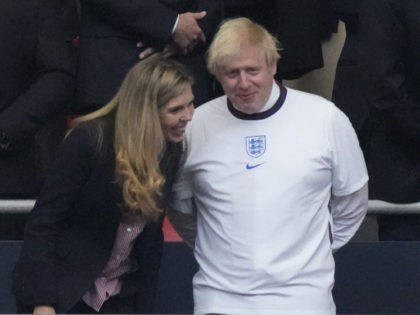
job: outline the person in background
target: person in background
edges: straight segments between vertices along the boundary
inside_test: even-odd
[[[278,79],[294,80],[316,69],[322,68],[324,65],[322,46],[323,41],[329,39],[332,33],[336,32],[338,21],[332,13],[331,4],[331,0],[270,0],[274,2],[275,28],[276,37],[281,41],[282,47],[282,57],[279,61],[276,77]]]
[[[350,240],[364,219],[368,204],[367,175],[364,159],[354,131],[347,117],[330,102],[318,96],[287,88],[274,80],[279,53],[277,40],[263,27],[246,18],[238,18],[223,22],[208,50],[208,69],[218,79],[226,95],[199,106],[186,132],[186,157],[174,187],[174,199],[170,213],[176,213],[173,224],[183,236],[183,227],[188,230],[196,212],[196,239],[191,241],[199,268],[193,279],[194,309],[195,314],[335,314],[335,306],[332,295],[334,280],[334,259],[332,254]]]
[[[366,95],[369,108],[370,131],[368,148],[365,153],[370,177],[370,198],[398,204],[420,202],[420,88],[420,2],[415,0],[363,0],[360,6],[359,27],[359,66],[361,75],[359,79]],[[420,216],[407,215],[382,215],[378,217],[378,232],[380,241],[420,241]]]
[[[334,0],[332,3],[336,14],[345,25],[345,39],[343,47],[340,54],[336,69],[332,95],[332,100],[338,108],[342,110],[350,120],[358,136],[359,142],[363,151],[366,152],[369,142],[370,130],[369,107],[361,79],[362,74],[359,64],[359,49],[360,41],[359,18],[359,11],[360,3],[364,0]]]
[[[211,10],[210,1],[144,0],[81,0],[80,51],[78,65],[76,102],[72,112],[77,116],[97,109],[110,100],[119,87],[127,71],[140,60],[144,60],[153,53],[164,50],[186,65],[194,75],[195,79],[193,90],[196,99],[201,102],[213,98],[213,87],[211,75],[207,73],[203,56],[200,49],[205,44],[206,36],[202,28],[209,23],[206,9]]]
[[[108,104],[94,112],[76,119],[72,128],[60,148],[55,162],[27,222],[21,253],[13,274],[13,288],[19,313],[49,314],[60,313],[122,313],[126,314],[152,313],[160,263],[163,239],[161,226],[164,209],[171,192],[171,187],[180,159],[185,129],[193,114],[192,77],[183,65],[157,54],[137,64],[129,71],[116,95]]]
[[[0,19],[0,61],[0,199],[33,199],[38,195],[56,149],[65,133],[66,118],[74,93],[75,51],[71,44],[72,40],[76,35],[77,19],[75,6],[72,0],[5,0],[1,2]],[[16,214],[0,214],[0,239],[21,239],[26,215]]]

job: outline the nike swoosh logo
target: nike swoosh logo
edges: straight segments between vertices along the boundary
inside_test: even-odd
[[[263,163],[256,164],[252,164],[248,163],[246,166],[247,171],[248,170],[253,169],[265,163],[266,162],[261,162]]]

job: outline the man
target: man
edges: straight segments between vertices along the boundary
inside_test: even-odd
[[[195,314],[335,314],[335,307],[331,292],[334,282],[334,263],[332,252],[343,246],[354,234],[364,218],[367,207],[367,174],[362,154],[350,122],[333,104],[320,97],[287,88],[274,81],[279,56],[274,38],[262,27],[246,18],[237,18],[223,23],[210,46],[208,54],[208,68],[221,84],[226,94],[199,107],[187,133],[186,160],[174,189],[174,208],[188,214],[197,211],[197,235],[194,248],[199,270],[193,279]]]
[[[4,198],[34,198],[40,190],[42,180],[39,171],[36,166],[37,146],[39,142],[49,143],[60,136],[50,129],[59,122],[62,124],[61,129],[64,130],[64,115],[68,109],[68,105],[72,95],[74,70],[70,42],[75,33],[76,16],[70,0],[51,1],[47,0],[39,0],[23,1],[9,0],[2,3],[0,24],[1,44],[0,109],[0,195]],[[42,131],[46,126],[50,127],[49,131]]]
[[[74,88],[74,55],[71,41],[76,35],[76,10],[73,0],[4,0],[0,12],[0,61],[1,66],[0,77],[0,199],[31,199],[36,197],[41,189],[45,174],[57,146],[65,132],[66,124],[65,116],[68,110]],[[25,216],[14,214],[0,215],[0,239],[17,239],[21,237]]]
[[[370,199],[376,199],[399,204],[420,202],[420,88],[420,2],[415,0],[363,0],[360,9],[360,29],[359,42],[361,83],[365,90],[370,111],[370,141],[366,152],[366,156],[370,177]],[[379,239],[390,241],[420,241],[420,217],[411,215],[378,216]]]

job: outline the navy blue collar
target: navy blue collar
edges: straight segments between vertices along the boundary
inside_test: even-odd
[[[278,84],[280,89],[280,95],[276,102],[272,107],[265,111],[251,114],[247,114],[240,111],[235,108],[234,107],[229,99],[227,99],[227,104],[228,108],[232,115],[239,119],[246,120],[260,120],[265,119],[269,117],[278,111],[282,106],[285,100],[287,92],[286,88],[280,84]]]

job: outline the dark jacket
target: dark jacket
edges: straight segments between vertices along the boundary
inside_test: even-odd
[[[420,194],[420,70],[420,0],[363,0],[360,9],[360,57],[361,79],[367,95],[372,125],[372,130],[369,149],[367,153],[367,162],[370,175],[370,198],[399,203],[419,202]]]
[[[79,125],[65,140],[59,151],[57,159],[27,223],[21,255],[15,268],[13,289],[19,305],[53,305],[58,313],[64,313],[77,303],[93,283],[107,262],[112,249],[121,215],[121,189],[114,179],[113,124],[107,119],[102,118]],[[160,221],[148,223],[136,241],[131,257],[135,269],[124,276],[122,290],[119,296],[126,300],[123,304],[126,308],[126,313],[152,313],[162,249],[163,238]],[[167,154],[163,164],[167,180],[163,192],[166,198],[169,194],[170,188],[178,162],[175,154],[169,158]]]
[[[48,163],[62,137],[65,126],[65,114],[73,94],[74,58],[70,40],[75,36],[76,11],[72,0],[3,0],[1,4],[0,19],[0,130],[4,131],[10,144],[7,150],[0,150],[0,195],[4,198],[13,198],[20,197],[31,198],[36,196],[40,189]]]
[[[141,42],[150,47],[161,49],[167,44],[171,42],[172,33],[178,14],[182,12],[207,10],[209,13],[204,22],[199,22],[206,32],[214,31],[217,19],[218,7],[210,1],[142,0],[81,0],[81,22],[80,51],[77,80],[77,98],[74,110],[76,114],[89,112],[100,107],[111,99],[119,87],[127,71],[139,61],[138,57],[142,49],[136,46],[137,42]],[[193,88],[195,96],[195,103],[199,104],[214,97],[212,84],[213,78],[207,73],[203,54],[206,47],[198,47],[195,51],[184,57],[179,57],[180,61],[187,65],[194,72],[196,83]]]
[[[279,61],[278,68],[277,78],[290,80],[295,79],[315,69],[322,68],[324,64],[323,62],[322,47],[323,33],[328,31],[323,29],[329,23],[325,13],[329,0],[275,0],[276,32],[278,38],[282,44],[283,50],[281,53],[282,57]]]
[[[139,61],[138,56],[141,50],[135,45],[140,41],[152,47],[162,47],[169,41],[178,13],[155,0],[123,0],[119,1],[109,0],[81,0],[81,20],[80,51],[77,80],[77,99],[75,113],[85,113],[96,109],[109,101],[118,89],[126,73],[135,63]]]
[[[334,22],[327,12],[330,8],[329,4],[330,0],[266,0],[262,1],[256,0],[221,0],[217,1],[213,0],[213,4],[219,2],[221,19],[245,16],[262,25],[278,38],[283,49],[281,52],[282,58],[279,60],[276,78],[280,80],[285,79],[295,79],[303,75],[308,72],[323,66],[323,59],[321,45],[323,40],[327,33],[331,34],[331,26]]]
[[[345,24],[346,34],[344,44],[337,63],[333,88],[332,99],[336,106],[342,110],[349,118],[358,136],[361,147],[365,153],[369,143],[370,131],[369,109],[367,97],[364,90],[361,78],[362,73],[358,62],[360,41],[360,33],[358,28],[359,20],[359,5],[364,0],[335,0],[332,2],[335,11],[340,20]]]

